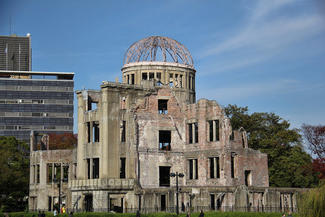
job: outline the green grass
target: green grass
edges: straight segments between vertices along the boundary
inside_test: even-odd
[[[204,217],[280,217],[283,215],[280,213],[272,213],[238,212],[205,212],[205,213]],[[76,213],[75,212],[74,217],[135,217],[135,213],[81,213]],[[141,217],[176,217],[177,215],[174,213],[166,213],[162,212],[162,213],[141,214]],[[9,217],[31,217],[34,215],[37,217],[37,213],[31,213],[18,212],[14,213],[9,213]],[[198,217],[200,213],[193,213],[192,212],[191,217]],[[54,213],[50,212],[47,212],[46,215],[48,217],[52,217]],[[59,217],[68,217],[68,214],[60,214]],[[184,217],[187,215],[183,213],[179,215],[179,217]],[[293,217],[299,217],[299,215],[294,213]],[[4,214],[0,213],[0,217],[4,216],[2,215]]]

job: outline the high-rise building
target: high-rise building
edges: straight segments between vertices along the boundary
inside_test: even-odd
[[[25,71],[31,71],[31,39],[30,34],[25,35],[27,36],[18,36],[14,35],[10,36],[0,36],[0,70],[4,70]]]
[[[14,136],[18,139],[23,140],[29,143],[29,138],[32,130],[42,133],[73,133],[73,114],[74,80],[73,82],[74,73],[48,72],[16,71],[0,70],[0,136]]]

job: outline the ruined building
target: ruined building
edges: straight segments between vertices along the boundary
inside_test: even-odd
[[[139,209],[143,211],[173,211],[177,202],[176,191],[176,177],[170,177],[171,173],[184,174],[184,177],[178,177],[180,210],[184,211],[191,207],[200,207],[204,209],[233,210],[245,210],[252,209],[257,211],[296,207],[297,189],[279,189],[269,188],[267,155],[248,147],[245,129],[234,130],[220,105],[214,100],[201,99],[197,101],[195,85],[196,73],[191,55],[185,46],[174,40],[166,37],[152,36],[134,43],[126,52],[122,69],[123,82],[103,82],[99,90],[82,90],[76,92],[78,101],[78,145],[75,156],[71,155],[70,166],[77,163],[75,176],[71,174],[65,194],[68,207],[90,211],[107,211],[111,210],[127,212],[133,212]],[[49,177],[53,172],[53,167],[43,168],[40,173],[42,177]],[[47,209],[48,200],[44,198],[33,208]],[[35,157],[34,165],[43,164]],[[48,188],[54,187],[49,183]]]

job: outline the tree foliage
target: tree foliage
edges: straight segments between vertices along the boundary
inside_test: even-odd
[[[264,153],[268,154],[269,180],[271,186],[280,187],[310,187],[316,184],[317,180],[311,169],[311,164],[312,160],[311,156],[304,151],[302,145],[302,139],[297,129],[289,129],[290,123],[273,113],[248,113],[248,107],[239,107],[235,105],[228,105],[225,109],[226,115],[230,118],[233,129],[238,129],[242,127],[246,130],[248,138],[249,147],[260,151]]]
[[[302,130],[305,138],[307,141],[309,150],[312,151],[313,154],[317,155],[318,158],[321,159],[325,158],[325,126],[320,125],[316,126],[309,125],[303,124],[302,126]]]
[[[7,137],[1,136],[0,139],[0,179],[0,209],[4,211],[14,211],[23,210],[26,205],[25,201],[26,201],[28,195],[29,181],[29,169],[28,146],[23,142],[19,141],[13,137]]]
[[[308,145],[308,149],[317,157],[313,159],[312,168],[315,172],[317,172],[320,179],[325,179],[325,127],[324,125],[320,125],[316,126],[303,124],[302,127],[302,131]]]

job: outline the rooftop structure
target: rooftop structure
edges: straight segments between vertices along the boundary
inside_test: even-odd
[[[192,66],[194,65],[192,57],[190,53],[186,47],[180,43],[173,39],[167,37],[157,36],[151,36],[140,40],[131,45],[128,49],[125,55],[124,60],[124,64],[134,63],[141,62],[171,62],[183,64],[188,66]]]
[[[31,71],[31,39],[30,34],[25,35],[27,36],[18,36],[14,35],[8,36],[0,36],[0,70],[4,70],[27,71]]]

